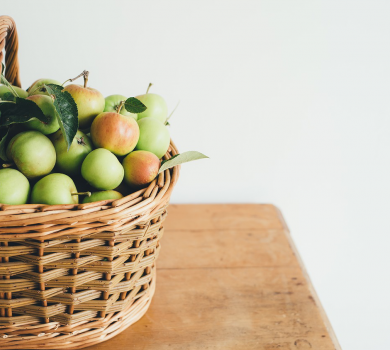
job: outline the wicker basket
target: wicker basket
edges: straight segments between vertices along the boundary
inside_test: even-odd
[[[148,308],[155,290],[156,276],[155,262],[161,248],[159,242],[163,234],[163,225],[170,196],[179,174],[179,167],[175,167],[160,174],[148,187],[118,200],[110,200],[78,205],[0,205],[0,349],[80,349],[109,339],[122,331],[142,317]],[[0,19],[0,60],[5,46],[6,77],[12,84],[20,86],[17,55],[18,41],[14,20],[3,15]],[[164,159],[169,159],[178,152],[172,141]]]

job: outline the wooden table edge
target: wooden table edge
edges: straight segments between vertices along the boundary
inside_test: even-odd
[[[309,290],[317,306],[326,328],[332,341],[334,345],[336,350],[342,350],[339,342],[327,315],[322,305],[315,289],[313,285],[300,255],[291,236],[290,231],[279,208],[277,206],[273,205],[283,226],[285,234],[291,248],[294,253],[301,268],[303,276],[304,276],[307,282]]]

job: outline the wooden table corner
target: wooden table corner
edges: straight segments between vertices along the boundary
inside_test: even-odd
[[[280,210],[272,204],[170,204],[164,231],[161,253],[157,263],[157,289],[149,310],[143,318],[120,334],[105,342],[88,348],[98,350],[111,348],[118,350],[126,349],[161,350],[241,349],[288,350],[304,349],[327,350],[341,349],[330,323],[309,278]]]

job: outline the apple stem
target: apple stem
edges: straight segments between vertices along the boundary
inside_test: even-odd
[[[2,165],[3,168],[8,168],[14,166],[14,163],[5,163],[3,164]]]
[[[76,192],[70,194],[72,195],[85,195],[89,197],[91,196],[91,192],[87,191],[88,192]]]
[[[89,72],[85,70],[84,71],[74,78],[66,80],[62,85],[66,84],[68,82],[72,82],[77,79],[81,77],[82,75],[84,78],[84,86],[85,88],[88,80],[88,78]]]
[[[87,87],[89,72],[87,71],[82,72],[84,73],[84,88],[85,88]]]
[[[75,138],[77,139],[77,143],[81,145],[85,146],[86,144],[84,140],[84,137],[80,137],[82,138]]]
[[[125,103],[125,101],[121,101],[118,105],[116,109],[116,111],[119,115],[120,111],[124,105]]]
[[[146,93],[147,95],[149,91],[149,90],[153,84],[151,83],[149,83]]]
[[[167,116],[166,122],[168,122],[168,121],[171,117],[178,107],[180,103],[180,101],[178,101],[177,105],[175,107],[168,117]]]

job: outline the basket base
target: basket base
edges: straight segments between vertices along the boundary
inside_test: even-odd
[[[118,334],[139,320],[145,314],[149,307],[155,291],[156,279],[156,275],[154,275],[149,288],[145,290],[145,294],[138,299],[126,309],[116,313],[107,314],[103,319],[97,319],[94,321],[82,322],[69,326],[61,325],[57,322],[52,322],[44,325],[7,327],[6,329],[0,327],[0,348],[3,350],[64,349],[70,350],[80,349],[100,343],[110,339]]]

